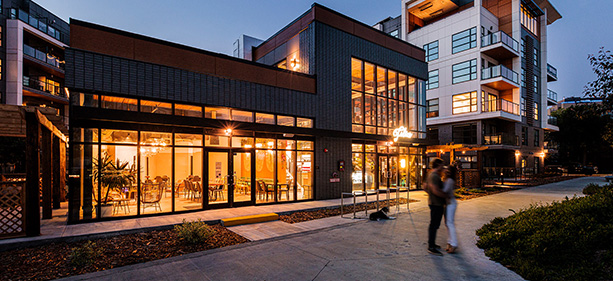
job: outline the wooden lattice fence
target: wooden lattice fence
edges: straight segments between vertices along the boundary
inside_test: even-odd
[[[25,236],[25,181],[6,181],[4,182],[0,182],[0,238],[14,237],[19,236]]]
[[[477,188],[481,187],[481,176],[479,170],[469,169],[464,169],[459,172],[458,186],[466,188]]]

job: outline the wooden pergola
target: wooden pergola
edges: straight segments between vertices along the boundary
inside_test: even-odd
[[[41,203],[42,201],[42,219],[52,219],[52,209],[60,209],[60,202],[65,201],[66,165],[66,151],[67,139],[65,135],[58,127],[63,127],[62,118],[56,115],[53,109],[29,106],[0,105],[0,117],[3,121],[0,125],[0,136],[25,138],[26,146],[25,164],[26,168],[26,174],[25,181],[1,182],[0,187],[0,214],[0,238],[20,236],[40,236]],[[49,119],[54,119],[56,125]]]

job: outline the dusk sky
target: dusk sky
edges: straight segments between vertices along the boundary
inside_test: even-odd
[[[183,0],[177,1],[161,0],[34,0],[39,4],[66,20],[73,18],[216,52],[231,55],[233,42],[243,33],[261,39],[267,38],[309,9],[313,1],[303,0],[262,0],[254,1],[240,0],[228,1],[206,0]],[[549,88],[557,92],[559,98],[570,96],[582,96],[584,85],[595,78],[587,59],[588,54],[596,54],[601,46],[613,51],[613,0],[550,0],[563,17],[548,28],[549,35],[548,62],[558,69],[558,81],[549,83]],[[401,12],[401,0],[322,0],[318,3],[370,25],[390,16],[398,16]]]

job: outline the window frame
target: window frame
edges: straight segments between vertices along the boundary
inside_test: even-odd
[[[477,58],[473,59],[462,62],[452,65],[452,84],[456,84],[473,80],[477,80]],[[461,73],[466,70],[468,70],[468,73]],[[464,66],[465,63],[468,66]]]
[[[426,82],[426,90],[428,90],[435,89],[439,87],[439,69],[434,69],[436,70],[429,71],[428,74],[428,79]],[[434,81],[434,78],[436,78],[436,81]],[[434,73],[434,72],[436,72],[435,76]]]
[[[427,62],[435,60],[439,58],[439,44],[438,40],[436,40],[431,42],[424,45],[423,46],[423,47],[425,51],[425,61]],[[433,45],[436,44],[435,46]]]
[[[440,110],[439,102],[439,98],[435,98],[426,101],[426,118],[431,118],[438,117],[439,115],[439,108]],[[435,100],[435,104],[434,102]]]
[[[454,54],[477,47],[477,37],[476,26],[468,29],[461,31],[452,35],[451,46],[452,50],[452,54]],[[469,39],[466,43],[462,41],[467,38]]]
[[[453,95],[452,98],[452,115],[463,114],[469,113],[476,112],[478,111],[477,104],[477,92],[475,91],[470,91],[472,92],[467,92],[459,94]],[[465,98],[460,100],[456,100],[457,95],[458,96],[467,95],[468,93],[468,98]],[[457,103],[460,103],[468,101],[468,105],[462,105],[456,106]],[[468,111],[464,111],[458,112],[457,110],[462,108],[468,108]]]

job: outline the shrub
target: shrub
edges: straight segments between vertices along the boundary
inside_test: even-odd
[[[199,219],[196,221],[188,222],[183,218],[183,223],[179,225],[175,225],[174,228],[179,238],[186,242],[190,244],[195,244],[203,242],[207,240],[211,235],[215,234],[215,230],[211,228]]]
[[[524,278],[532,280],[584,280],[613,279],[613,206],[613,190],[607,189],[602,192],[598,192],[591,196],[576,198],[543,206],[532,206],[506,218],[496,218],[475,232],[480,237],[477,246],[485,250],[485,254],[492,259],[514,270]]]
[[[613,184],[609,184],[605,185],[602,186],[594,183],[589,183],[591,184],[586,185],[582,192],[586,195],[592,195],[598,192],[604,191],[607,190],[613,190]]]
[[[69,258],[71,265],[81,267],[89,265],[102,254],[102,249],[98,248],[94,242],[88,241],[79,247],[72,248],[71,254],[70,254]]]

